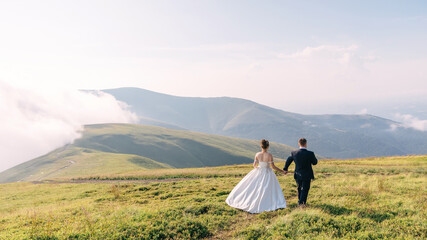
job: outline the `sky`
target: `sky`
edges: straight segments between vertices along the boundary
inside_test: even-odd
[[[427,1],[195,1],[162,1],[96,1],[92,0],[54,1],[34,1],[6,0],[0,2],[0,111],[3,128],[0,133],[10,132],[0,139],[0,144],[7,142],[30,142],[38,122],[43,125],[39,111],[27,111],[22,102],[32,105],[37,109],[49,108],[47,120],[60,122],[67,116],[74,120],[63,120],[68,127],[54,127],[41,132],[39,137],[52,136],[44,148],[37,147],[18,162],[54,147],[50,142],[69,142],[75,139],[80,125],[105,121],[134,122],[133,113],[109,96],[77,93],[77,89],[102,89],[122,87],[136,87],[179,96],[208,97],[226,96],[244,98],[287,111],[309,114],[340,113],[349,114],[373,114],[412,124],[420,129],[427,129]],[[89,109],[84,109],[85,100],[111,107],[112,111],[104,111],[101,119],[87,112],[98,112],[95,104]],[[32,126],[27,136],[11,133],[14,128],[26,129],[27,125]],[[71,114],[57,111],[74,106]],[[9,126],[5,123],[20,123],[25,127]],[[11,159],[12,153],[0,158]],[[53,106],[45,106],[52,103],[63,103]],[[62,132],[57,129],[72,129]]]

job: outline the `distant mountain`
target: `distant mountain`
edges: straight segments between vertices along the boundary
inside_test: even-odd
[[[309,142],[309,148],[324,156],[336,158],[350,158],[374,156],[384,156],[414,154],[427,154],[427,132],[418,131],[410,128],[406,128],[397,122],[371,115],[305,115],[288,112],[255,103],[248,100],[228,97],[208,98],[178,97],[136,88],[120,88],[103,90],[131,106],[131,109],[141,117],[141,123],[180,129],[186,129],[200,132],[252,139],[266,138],[274,141],[293,146],[297,145],[297,140],[301,137],[306,137]]]
[[[259,151],[259,141],[227,137],[158,127],[128,124],[101,124],[86,126],[82,137],[72,144],[65,146],[33,160],[26,162],[0,173],[0,183],[19,181],[33,181],[56,178],[67,178],[83,176],[116,174],[145,169],[199,167],[249,163],[253,162],[254,153]],[[270,151],[278,160],[289,154],[292,148],[283,144],[271,143]]]

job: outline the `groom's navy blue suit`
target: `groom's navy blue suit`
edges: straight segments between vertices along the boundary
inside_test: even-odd
[[[315,154],[311,151],[309,151],[305,148],[300,148],[300,149],[291,153],[291,156],[288,157],[285,165],[284,170],[287,171],[290,165],[294,160],[295,166],[294,177],[296,181],[298,189],[298,194],[299,204],[306,204],[308,193],[310,186],[311,179],[314,179],[313,168],[312,170],[312,165],[316,165],[318,161],[315,156]]]

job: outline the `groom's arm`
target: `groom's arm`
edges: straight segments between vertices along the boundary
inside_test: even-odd
[[[313,154],[312,161],[312,165],[316,165],[318,162],[317,157],[316,159],[314,152]]]
[[[292,155],[288,157],[286,163],[284,167],[284,171],[288,171],[288,169],[290,165],[294,160]]]

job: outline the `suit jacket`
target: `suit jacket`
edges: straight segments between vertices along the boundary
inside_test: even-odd
[[[288,171],[288,168],[293,161],[295,161],[295,165],[294,178],[300,180],[309,180],[314,179],[313,168],[312,170],[312,165],[316,165],[318,161],[315,156],[315,154],[311,151],[306,150],[308,149],[298,149],[300,150],[293,151],[289,157],[287,159],[284,169],[286,171]]]

